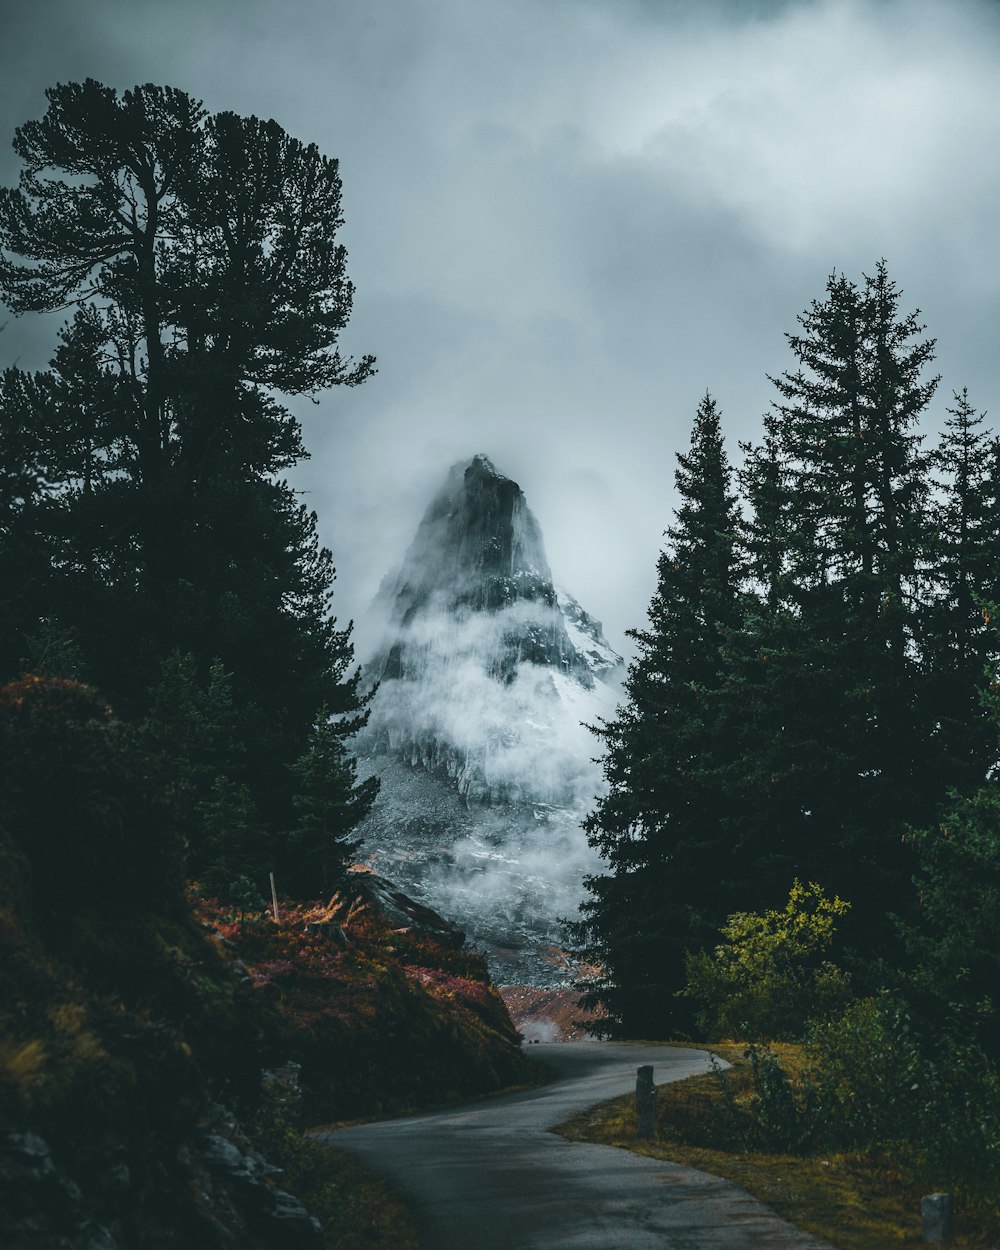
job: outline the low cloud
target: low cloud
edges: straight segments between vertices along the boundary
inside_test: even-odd
[[[698,400],[708,387],[718,398],[731,444],[755,435],[772,392],[766,378],[789,364],[783,337],[835,268],[856,276],[881,257],[938,338],[943,397],[930,421],[940,423],[950,389],[967,384],[977,406],[995,409],[1000,367],[992,340],[1000,309],[995,230],[1000,168],[990,156],[1000,141],[1000,8],[983,0],[816,0],[667,3],[535,0],[343,3],[252,0],[226,11],[180,0],[168,7],[130,0],[53,1],[12,11],[0,54],[5,131],[43,111],[45,86],[91,75],[123,88],[145,81],[169,82],[204,98],[208,107],[269,116],[340,160],[355,311],[342,343],[348,352],[377,354],[380,373],[365,386],[299,405],[313,459],[295,474],[339,565],[338,614],[358,618],[415,526],[430,486],[456,458],[484,449],[522,484],[545,530],[553,571],[605,624],[620,650],[626,628],[642,625],[672,507],[674,452],[684,449]],[[21,318],[0,334],[3,359],[43,364],[56,327]],[[0,146],[0,180],[13,182],[18,164]]]
[[[389,751],[413,764],[446,776],[470,803],[509,803],[555,805],[582,816],[600,783],[600,772],[592,758],[593,739],[585,725],[614,712],[615,691],[598,680],[588,690],[575,675],[544,665],[517,659],[517,648],[534,634],[549,635],[564,628],[558,608],[523,599],[499,611],[457,611],[429,604],[392,637],[393,645],[404,655],[405,676],[382,678],[367,731],[358,744],[360,752]]]

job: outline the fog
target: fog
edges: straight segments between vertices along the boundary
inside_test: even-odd
[[[384,787],[375,814],[361,830],[365,840],[362,853],[370,865],[410,895],[458,923],[476,946],[487,951],[497,981],[549,984],[565,980],[565,970],[547,963],[547,948],[565,945],[563,918],[573,918],[584,895],[583,877],[600,869],[600,861],[573,815],[559,808],[465,806],[455,791],[426,771],[383,757],[376,762]],[[361,760],[363,773],[377,761]]]
[[[147,80],[179,86],[217,108],[275,117],[293,134],[340,158],[355,310],[342,347],[378,356],[379,374],[362,387],[296,403],[314,458],[296,474],[340,569],[336,611],[342,620],[359,617],[416,526],[423,505],[449,463],[484,449],[523,485],[544,529],[553,570],[604,623],[619,650],[629,626],[641,625],[653,586],[655,561],[673,505],[673,465],[706,387],[717,396],[731,441],[754,435],[771,393],[766,378],[789,364],[783,336],[835,268],[857,276],[882,257],[938,341],[944,384],[929,424],[940,423],[951,389],[968,384],[975,405],[995,409],[999,364],[994,342],[1000,302],[997,226],[1000,136],[1000,6],[981,0],[793,0],[786,2],[535,0],[260,0],[202,5],[192,0],[51,0],[9,7],[0,49],[0,130],[42,114],[46,85],[91,75],[122,89]],[[52,319],[10,319],[0,338],[2,363],[42,364],[55,331]],[[0,142],[0,181],[13,182],[18,165]]]
[[[379,774],[383,786],[373,815],[359,831],[373,866],[416,897],[451,918],[491,950],[496,974],[502,978],[545,982],[560,979],[538,961],[539,947],[565,941],[560,917],[573,917],[584,894],[583,877],[600,869],[600,858],[589,846],[580,823],[603,787],[593,737],[586,727],[614,714],[617,687],[597,679],[588,690],[578,679],[539,664],[522,663],[508,682],[495,675],[495,660],[513,631],[526,626],[525,611],[514,608],[494,614],[469,614],[457,620],[449,614],[432,612],[407,636],[411,666],[408,678],[383,680],[374,701],[369,729],[359,740],[362,775]],[[419,647],[419,672],[412,668],[412,656]],[[500,947],[519,952],[497,955]]]
[[[374,866],[415,896],[453,918],[490,949],[497,974],[537,980],[545,975],[538,948],[562,939],[560,917],[573,915],[583,895],[583,877],[600,867],[580,825],[603,785],[590,727],[615,713],[621,665],[597,625],[571,596],[554,590],[540,527],[518,487],[481,456],[453,467],[427,508],[397,573],[386,578],[375,605],[382,618],[380,640],[366,666],[366,678],[375,688],[368,727],[356,740],[364,775],[378,774],[383,784],[374,812],[359,832]]]
[[[578,678],[536,663],[519,663],[507,681],[499,673],[510,639],[522,638],[532,630],[550,630],[555,624],[537,604],[521,601],[499,612],[455,614],[431,609],[397,637],[411,659],[406,679],[383,680],[373,710],[367,738],[425,768],[442,768],[470,801],[541,803],[585,811],[596,789],[592,737],[582,725],[614,712],[614,690],[598,681],[588,690]]]

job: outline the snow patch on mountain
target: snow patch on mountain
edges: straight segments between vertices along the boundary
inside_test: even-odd
[[[585,611],[576,599],[561,587],[556,586],[557,603],[563,618],[566,631],[571,643],[586,662],[592,674],[599,676],[606,682],[613,679],[613,674],[620,674],[624,661],[613,649],[605,637],[601,623]]]

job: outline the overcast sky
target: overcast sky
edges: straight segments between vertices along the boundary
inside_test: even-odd
[[[215,109],[268,116],[340,160],[355,311],[341,346],[378,357],[379,374],[361,388],[337,390],[300,409],[313,459],[298,474],[339,566],[338,616],[360,616],[386,570],[399,561],[428,499],[454,460],[482,451],[521,485],[543,528],[553,575],[604,621],[613,643],[644,619],[664,530],[672,518],[674,453],[686,445],[697,400],[709,388],[720,403],[735,460],[738,439],[755,437],[771,391],[765,376],[790,364],[783,336],[835,268],[857,278],[881,257],[937,339],[942,385],[931,426],[939,424],[952,389],[967,385],[975,405],[1000,410],[1000,74],[1000,3],[977,0],[727,0],[162,0],[37,0],[9,6],[0,47],[0,182],[14,183],[19,168],[8,143],[16,124],[44,113],[44,87],[90,76],[122,89],[147,81],[180,87]],[[0,334],[0,364],[43,365],[55,327],[22,317]]]

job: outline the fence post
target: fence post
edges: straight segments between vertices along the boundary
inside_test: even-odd
[[[650,1091],[654,1087],[653,1078],[653,1068],[650,1064],[638,1067],[635,1091],[635,1111],[640,1113]]]
[[[951,1240],[954,1231],[953,1218],[953,1198],[951,1194],[936,1193],[922,1197],[921,1208],[923,1227],[923,1241],[930,1243],[946,1244]]]
[[[650,1064],[638,1067],[635,1094],[635,1108],[638,1120],[637,1135],[640,1139],[650,1139],[655,1136],[656,1114],[656,1088],[653,1081],[653,1068]]]

